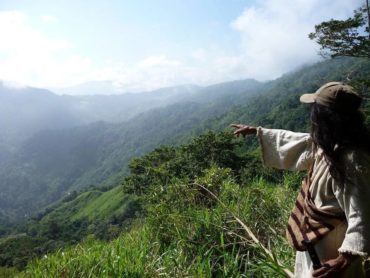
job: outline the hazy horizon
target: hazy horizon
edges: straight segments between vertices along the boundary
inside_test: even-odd
[[[0,34],[2,38],[0,49],[0,79],[10,83],[48,89],[55,91],[60,88],[66,88],[94,81],[113,81],[112,89],[121,92],[139,92],[186,84],[205,86],[232,80],[251,79],[262,81],[274,79],[305,64],[317,62],[320,58],[317,45],[306,36],[314,29],[314,25],[331,18],[347,18],[362,2],[358,0],[339,0],[333,6],[332,1],[306,0],[292,3],[287,0],[249,1],[234,0],[230,1],[171,1],[167,0],[134,2],[128,1],[113,1],[107,2],[91,1],[87,4],[80,2],[65,1],[58,3],[41,0],[33,2],[17,0],[15,1],[3,1],[0,5]]]

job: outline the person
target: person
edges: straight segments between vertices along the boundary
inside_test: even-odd
[[[364,122],[364,114],[360,111],[360,107],[362,99],[352,86],[339,82],[329,82],[318,89],[315,93],[301,95],[300,102],[311,104],[311,130],[309,134],[276,129],[271,129],[241,124],[233,124],[235,136],[257,135],[262,149],[262,159],[265,166],[289,170],[304,170],[308,172],[298,196],[287,225],[287,240],[296,250],[295,277],[364,277],[362,259],[370,254],[370,137],[369,132]],[[303,239],[312,243],[321,264],[318,269],[313,269],[313,263]]]

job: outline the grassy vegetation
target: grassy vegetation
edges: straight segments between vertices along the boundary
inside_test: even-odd
[[[0,267],[0,278],[4,278],[15,277],[17,275],[18,271],[14,268]]]
[[[261,179],[241,186],[236,183],[230,169],[212,167],[190,185],[178,182],[171,185],[161,195],[150,194],[151,203],[146,220],[142,223],[138,223],[130,232],[122,234],[119,238],[108,243],[88,237],[80,244],[59,251],[32,262],[24,272],[17,277],[189,277],[284,277],[283,266],[290,268],[293,264],[293,253],[284,241],[284,230],[286,219],[295,198],[295,191],[291,188],[296,179],[295,175],[286,175],[284,184],[279,185],[268,183]],[[268,248],[280,260],[280,265],[265,254],[261,247],[253,241],[248,233],[232,216],[235,215],[248,225],[264,246]],[[217,194],[219,201],[202,189],[202,186]]]
[[[95,190],[88,191],[78,195],[76,198],[68,202],[65,202],[57,207],[57,208],[45,216],[40,222],[43,223],[51,220],[52,219],[60,219],[61,217],[65,219],[67,215],[70,221],[86,218],[90,220],[99,220],[104,219],[113,215],[123,213],[128,204],[132,199],[132,197],[125,195],[119,187],[115,187],[106,192]]]
[[[24,269],[28,262],[32,259],[40,257],[47,253],[55,251],[69,245],[75,244],[88,235],[93,235],[97,238],[107,240],[115,238],[120,234],[122,230],[126,230],[130,227],[132,219],[137,217],[139,206],[135,197],[123,193],[123,190],[119,186],[105,192],[97,190],[92,190],[77,194],[75,191],[62,202],[54,207],[49,208],[47,211],[35,218],[31,219],[22,227],[20,227],[16,234],[7,236],[0,239],[0,266],[16,267],[19,270]]]
[[[293,264],[293,252],[286,244],[284,237],[286,221],[296,195],[297,186],[302,178],[300,174],[276,172],[265,169],[256,159],[255,149],[248,149],[243,141],[235,139],[230,133],[214,133],[210,132],[198,137],[188,144],[176,147],[162,147],[142,157],[134,159],[130,164],[131,174],[124,180],[122,185],[103,194],[92,192],[86,192],[65,204],[90,200],[74,214],[83,217],[93,214],[94,217],[103,216],[107,206],[117,200],[125,198],[134,199],[139,203],[142,211],[141,218],[137,218],[132,229],[123,233],[116,239],[110,242],[102,241],[91,235],[86,236],[84,241],[76,245],[63,248],[54,253],[45,254],[42,258],[34,260],[17,277],[208,277],[285,277]],[[56,212],[61,213],[65,209],[63,204]]]

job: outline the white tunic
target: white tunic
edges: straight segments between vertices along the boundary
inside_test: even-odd
[[[328,260],[336,258],[341,253],[348,253],[361,256],[367,256],[370,252],[370,155],[359,151],[349,150],[344,155],[347,178],[344,186],[340,186],[332,177],[329,172],[329,168],[321,150],[314,152],[313,144],[310,135],[306,133],[296,133],[290,131],[258,127],[257,132],[262,149],[263,162],[265,166],[289,170],[309,170],[312,164],[314,164],[311,180],[310,192],[316,206],[323,210],[334,212],[344,212],[347,220],[339,225],[324,238],[315,244],[315,248],[322,263]],[[296,252],[295,277],[311,277],[312,269],[312,263],[307,252]],[[354,261],[341,277],[364,277],[360,258]]]

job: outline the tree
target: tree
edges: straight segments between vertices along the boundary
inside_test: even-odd
[[[354,16],[344,20],[337,20],[333,19],[319,24],[315,26],[315,32],[309,34],[309,38],[316,41],[321,47],[321,54],[324,56],[328,56],[335,57],[340,56],[361,57],[370,58],[370,35],[369,31],[370,27],[370,17],[369,0],[366,0],[366,3],[361,7],[354,11]]]

